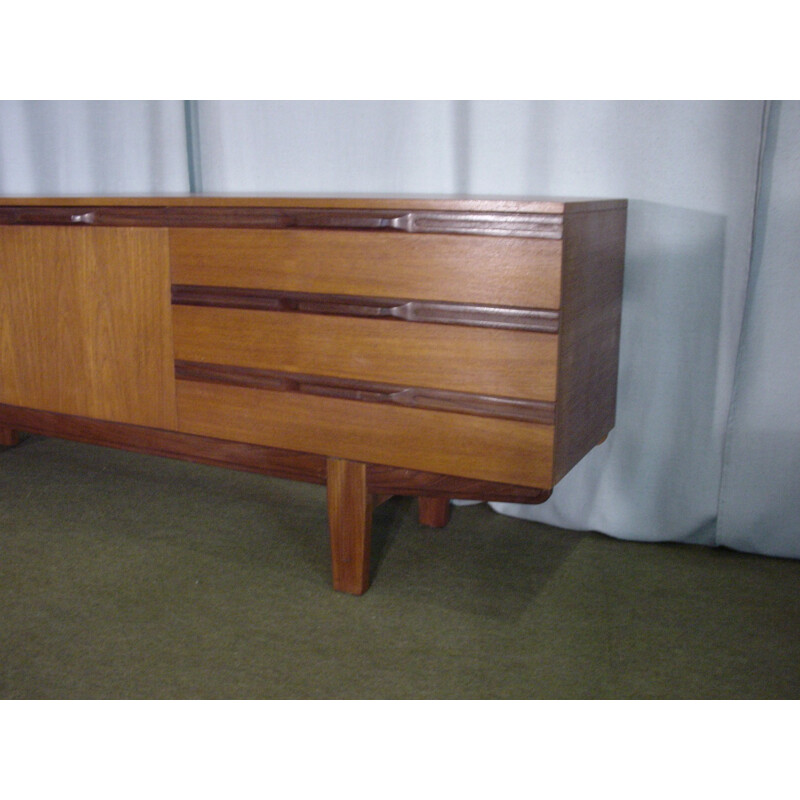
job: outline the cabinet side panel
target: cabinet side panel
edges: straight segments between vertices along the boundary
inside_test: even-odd
[[[626,208],[566,215],[562,279],[557,388],[554,470],[556,481],[563,477],[588,451],[599,443],[614,426],[615,418],[622,289],[626,225]]]
[[[108,420],[173,429],[176,424],[167,232],[159,229],[75,229],[57,226],[0,228],[0,401],[8,404]]]

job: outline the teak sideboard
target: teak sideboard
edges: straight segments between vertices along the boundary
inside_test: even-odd
[[[188,197],[0,199],[0,445],[12,445],[23,431],[326,484],[334,588],[359,595],[368,588],[371,515],[375,502],[396,494],[418,496],[421,523],[440,527],[447,522],[450,498],[542,502],[570,469],[608,434],[614,423],[627,203],[623,200],[311,198]]]

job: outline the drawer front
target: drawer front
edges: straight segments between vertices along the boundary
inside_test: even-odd
[[[554,239],[350,231],[171,229],[170,234],[174,332],[179,426],[184,432],[358,461],[545,489],[552,486],[562,242]]]
[[[553,426],[437,411],[395,407],[333,398],[180,380],[177,384],[180,429],[184,432],[359,461],[548,489],[552,484]]]
[[[557,335],[485,328],[280,312],[186,306],[174,306],[175,355],[178,360],[384,383],[402,387],[425,387],[492,396],[548,401],[555,401]]]
[[[169,234],[173,284],[237,287],[323,294],[400,298],[547,309],[559,309],[562,244],[561,240],[438,234],[419,234],[349,231],[172,229]]]

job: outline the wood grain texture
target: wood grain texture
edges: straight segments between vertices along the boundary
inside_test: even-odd
[[[183,208],[220,207],[236,208],[247,207],[263,207],[362,209],[412,209],[512,213],[542,213],[549,214],[576,213],[622,207],[626,201],[601,198],[494,196],[490,197],[444,196],[351,195],[347,196],[277,196],[255,195],[243,196],[221,195],[176,194],[157,196],[132,196],[14,197],[0,198],[0,206],[61,206],[66,205],[90,207],[127,206]]]
[[[387,320],[187,306],[173,307],[175,358],[181,360],[388,383],[403,386],[436,388],[485,395],[548,401],[555,400],[556,368],[558,339],[557,335],[430,324],[399,325]]]
[[[354,296],[271,291],[267,290],[175,284],[172,288],[172,304],[177,305],[323,314],[394,320],[405,322],[420,322],[496,328],[543,333],[558,333],[558,312],[551,310],[518,308],[460,303],[449,303],[392,298],[375,298]]]
[[[394,495],[437,498],[511,502],[537,504],[546,501],[551,495],[551,489],[541,489],[440,474],[376,464],[367,464],[367,480],[370,491],[374,493],[386,493]]]
[[[399,236],[384,232],[346,231],[173,229],[169,232],[173,283],[299,292],[413,299],[548,309],[557,309],[560,304],[560,273],[562,244],[559,240],[461,236],[442,234],[411,234]]]
[[[427,527],[442,528],[446,526],[450,518],[451,506],[449,497],[427,497],[421,496],[418,501],[418,515],[420,524]]]
[[[354,401],[177,380],[179,427],[182,432],[313,453],[345,459],[546,489],[552,487],[552,462],[553,428],[549,426],[410,408],[399,408]]]
[[[116,448],[155,456],[172,458],[288,479],[324,484],[326,480],[326,458],[320,455],[136,426],[10,406],[0,405],[0,423],[4,428]],[[548,498],[550,492],[531,488],[376,464],[367,464],[367,481],[370,492],[375,496],[424,496],[536,503]]]
[[[325,457],[317,455],[191,435],[122,423],[111,422],[39,410],[0,405],[0,419],[19,430],[34,434],[103,446],[160,457],[165,457],[318,484],[324,484],[326,473]]]
[[[166,231],[151,230],[0,227],[0,263],[3,271],[0,286],[0,402],[98,418],[162,427],[176,427]]]
[[[587,452],[601,441],[614,426],[615,415],[626,224],[625,207],[591,214],[575,215],[568,218],[565,230],[565,252],[562,285],[562,299],[556,410],[555,480],[562,478]]]
[[[384,403],[406,407],[431,409],[553,425],[555,418],[555,404],[551,402],[472,394],[431,388],[407,387],[370,381],[337,378],[178,360],[175,364],[175,374],[177,379],[216,383],[286,392],[294,392],[366,402]]]
[[[537,238],[561,238],[563,215],[549,214],[478,212],[406,209],[357,209],[269,207],[169,207],[113,206],[0,206],[0,224],[117,226],[238,228],[278,229],[291,228],[316,229],[381,230],[401,233],[452,233],[465,235],[510,236]]]
[[[370,549],[373,500],[367,489],[365,464],[339,459],[327,459],[327,493],[328,519],[332,562],[333,584],[335,590],[357,595],[363,594],[369,586]]]

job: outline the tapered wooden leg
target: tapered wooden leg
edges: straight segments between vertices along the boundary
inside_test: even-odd
[[[421,525],[438,528],[445,527],[449,520],[451,507],[449,498],[429,497],[419,497],[419,521]]]
[[[339,459],[329,458],[327,462],[327,489],[328,511],[334,589],[356,595],[362,595],[369,586],[370,546],[373,500],[367,489],[365,464]]]
[[[4,425],[0,425],[0,446],[15,446],[20,441],[16,430]]]

